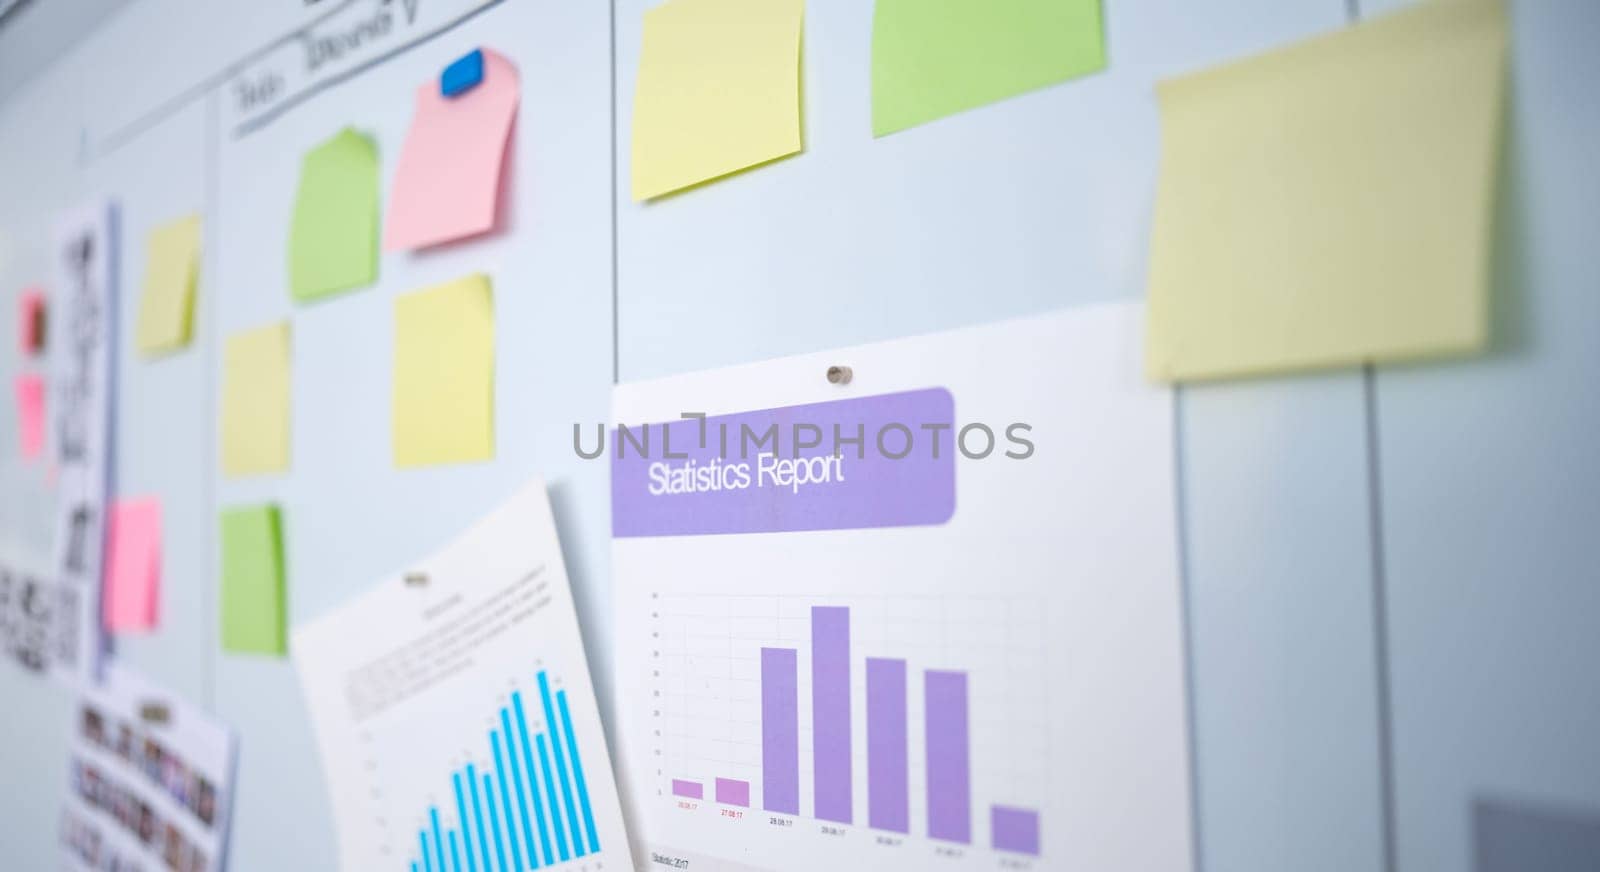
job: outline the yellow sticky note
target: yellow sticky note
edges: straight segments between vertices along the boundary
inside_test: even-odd
[[[493,457],[494,326],[491,284],[487,275],[477,274],[396,298],[395,307],[394,364],[392,410],[392,444],[395,464],[400,468],[486,460]]]
[[[1506,20],[1499,0],[1434,1],[1336,33],[1158,86],[1163,144],[1150,259],[1147,366],[1153,379],[1188,380],[1468,352],[1483,348],[1488,332],[1488,262],[1498,133],[1506,72]]]
[[[156,228],[148,237],[146,266],[137,324],[137,345],[140,352],[150,354],[169,352],[188,345],[191,337],[195,289],[199,268],[200,218],[192,215]]]
[[[231,477],[287,471],[289,462],[290,422],[290,327],[286,321],[228,336],[224,353],[223,394],[221,403],[223,472]]]
[[[636,83],[632,138],[632,191],[634,200],[646,200],[801,151],[800,58],[804,0],[672,0],[644,12],[642,47]]]

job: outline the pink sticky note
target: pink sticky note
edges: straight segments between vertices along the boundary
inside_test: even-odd
[[[19,346],[24,355],[34,354],[42,350],[44,343],[45,298],[42,289],[35,287],[28,287],[22,292],[19,299]]]
[[[42,456],[45,440],[45,382],[41,376],[33,374],[18,375],[14,383],[17,419],[19,423],[19,440],[21,456],[26,459],[34,459]]]
[[[161,523],[161,503],[155,498],[121,500],[112,506],[107,533],[107,573],[105,581],[103,610],[105,629],[112,632],[149,631],[157,628],[160,581]]]
[[[436,75],[418,88],[414,116],[402,149],[385,223],[384,249],[389,251],[423,248],[488,232],[496,228],[506,152],[519,101],[520,87],[517,70],[509,60],[485,48],[483,81],[475,87],[453,97],[442,96]]]

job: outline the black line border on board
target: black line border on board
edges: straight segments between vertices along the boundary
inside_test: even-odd
[[[232,138],[238,139],[264,127],[288,111],[329,88],[336,86],[455,29],[483,13],[504,4],[505,0],[484,0],[486,1],[437,27],[415,37],[349,69],[319,81],[295,94],[259,116],[241,124],[234,128]]]
[[[350,8],[361,0],[342,0],[311,20],[255,49],[101,138],[84,155],[83,163],[89,163],[114,152],[185,107],[213,92],[258,60],[285,45],[304,38],[307,33]],[[506,0],[486,0],[479,5],[438,26],[351,68],[322,80],[287,98],[281,103],[261,115],[235,127],[230,138],[238,139],[264,127],[288,111],[332,86],[340,84],[453,30],[482,13],[503,4]]]

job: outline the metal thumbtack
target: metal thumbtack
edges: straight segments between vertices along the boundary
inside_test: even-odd
[[[147,701],[140,704],[139,715],[146,722],[158,724],[166,724],[170,718],[170,710],[164,702]]]
[[[836,366],[838,365],[827,368],[826,376],[829,383],[839,385],[848,384],[852,380],[853,372],[849,366]]]
[[[426,587],[429,583],[429,578],[427,574],[420,572],[407,573],[404,577],[405,585],[413,587]]]

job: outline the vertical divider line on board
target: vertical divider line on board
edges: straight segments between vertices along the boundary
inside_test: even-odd
[[[612,353],[612,384],[620,383],[620,328],[619,257],[618,160],[617,70],[616,31],[616,0],[609,0],[609,22],[610,142],[611,189],[610,194],[611,287]]]
[[[1372,596],[1376,699],[1378,715],[1378,738],[1381,827],[1381,841],[1384,872],[1396,872],[1398,867],[1397,848],[1396,794],[1394,776],[1392,687],[1387,606],[1387,574],[1383,518],[1381,465],[1375,367],[1368,362],[1362,369],[1366,429],[1370,539],[1372,554]],[[1347,23],[1354,25],[1362,19],[1360,0],[1346,0]]]
[[[1372,610],[1377,714],[1378,718],[1378,755],[1383,863],[1384,872],[1396,872],[1397,865],[1393,739],[1392,691],[1387,606],[1387,577],[1383,514],[1381,465],[1375,367],[1369,363],[1362,368],[1365,411],[1370,537],[1372,565]]]
[[[205,370],[203,381],[206,396],[201,401],[209,436],[205,440],[203,480],[207,510],[205,523],[213,523],[219,511],[217,472],[217,383],[219,332],[222,323],[218,275],[220,222],[217,218],[219,204],[221,115],[219,90],[212,88],[206,100],[206,140],[204,148],[204,204],[202,222],[202,250],[201,279],[193,305],[200,306],[205,314],[205,323],[200,331],[199,350]],[[201,583],[203,616],[201,634],[205,649],[202,653],[204,702],[207,711],[216,712],[216,677],[220,648],[217,642],[217,612],[220,578],[215,570],[220,563],[219,545],[214,536],[203,536],[206,551]]]
[[[1190,566],[1188,543],[1188,519],[1183,457],[1185,432],[1183,410],[1184,387],[1177,383],[1172,388],[1173,478],[1181,620],[1185,692],[1186,740],[1189,758],[1190,825],[1191,835],[1191,860],[1194,872],[1204,872],[1204,855],[1202,849],[1200,771],[1197,707],[1197,687],[1195,670]]]

